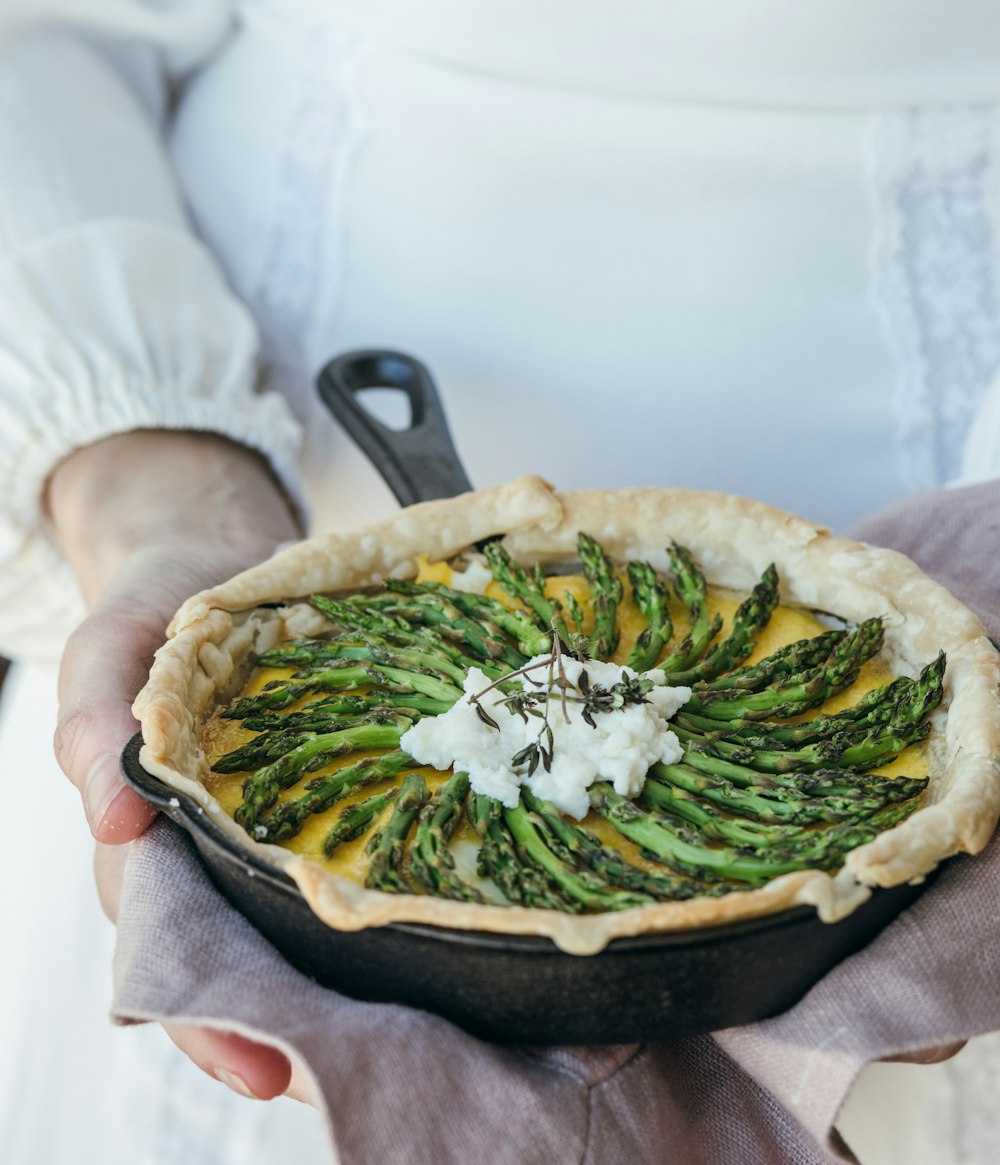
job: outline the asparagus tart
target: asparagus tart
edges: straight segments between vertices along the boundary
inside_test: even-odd
[[[492,490],[419,505],[354,535],[313,538],[187,602],[175,618],[135,709],[143,730],[142,765],[212,813],[228,834],[288,872],[320,919],[345,931],[406,919],[465,929],[548,935],[566,952],[593,953],[617,936],[704,926],[811,904],[827,922],[846,916],[878,887],[919,880],[948,855],[982,850],[1000,816],[1000,671],[996,654],[976,617],[899,554],[839,539],[803,520],[745,498],[677,490],[557,493],[538,478],[525,478]]]

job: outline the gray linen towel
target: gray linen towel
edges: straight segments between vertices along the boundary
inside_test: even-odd
[[[298,1055],[310,1068],[323,1098],[331,1143],[344,1165],[458,1165],[487,1156],[496,1165],[611,1165],[636,1161],[675,1162],[679,1165],[793,1165],[856,1160],[833,1127],[843,1100],[864,1063],[1000,1030],[1000,840],[976,859],[953,859],[928,891],[863,951],[834,968],[793,1010],[763,1023],[669,1043],[602,1048],[511,1049],[484,1044],[435,1016],[398,1006],[359,1003],[317,986],[290,967],[212,888],[183,832],[163,821],[132,847],[120,910],[113,1013],[117,1021],[165,1020],[201,1022],[254,1036]],[[935,493],[897,504],[853,532],[860,537],[906,551],[978,612],[995,638],[1000,636],[1000,590],[994,581],[996,551],[1000,548],[1000,487],[991,484]]]

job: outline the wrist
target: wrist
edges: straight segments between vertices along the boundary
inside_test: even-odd
[[[72,452],[50,475],[44,502],[57,540],[78,579],[88,604],[94,604],[109,580],[136,554],[154,547],[202,545],[214,555],[235,550],[249,558],[267,556],[277,543],[302,536],[293,509],[262,454],[217,434],[182,430],[138,430],[106,438]]]

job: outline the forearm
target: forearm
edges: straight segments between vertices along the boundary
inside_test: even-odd
[[[88,605],[93,606],[113,577],[137,554],[154,547],[164,551],[175,545],[180,553],[202,545],[220,560],[265,558],[278,543],[301,536],[299,521],[266,460],[257,452],[212,433],[140,430],[103,439],[73,452],[57,466],[48,483],[47,507],[58,542],[74,570]]]

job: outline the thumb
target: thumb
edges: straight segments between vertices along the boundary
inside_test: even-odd
[[[130,841],[143,833],[155,816],[155,810],[124,784],[119,767],[120,752],[139,727],[131,714],[131,703],[147,676],[154,651],[163,640],[165,624],[155,615],[118,596],[101,603],[70,637],[62,660],[59,683],[59,709],[54,746],[59,765],[81,794],[92,833],[98,841],[114,844]]]

